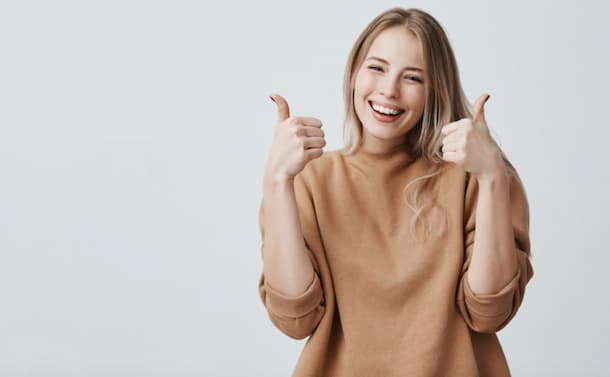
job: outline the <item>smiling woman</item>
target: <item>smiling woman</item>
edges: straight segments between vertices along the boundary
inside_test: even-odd
[[[472,109],[464,94],[452,48],[443,29],[431,15],[418,9],[393,8],[377,16],[359,36],[349,55],[344,78],[345,115],[345,148],[324,153],[325,140],[321,122],[313,117],[291,117],[287,101],[279,95],[272,96],[278,107],[278,122],[272,148],[265,167],[264,192],[259,218],[264,266],[258,289],[271,321],[285,334],[296,339],[308,338],[293,376],[510,376],[510,371],[496,332],[506,326],[517,313],[534,270],[530,262],[529,207],[521,180],[489,133],[484,114],[485,94],[478,98]]]
[[[373,42],[368,52],[367,57],[356,73],[354,85],[354,104],[356,113],[363,126],[364,138],[362,148],[371,152],[382,151],[405,143],[405,137],[421,118],[425,103],[425,87],[420,76],[423,72],[423,68],[413,68],[424,66],[420,43],[414,34],[402,26],[396,26],[384,30]],[[413,69],[419,72],[409,74]],[[379,121],[375,123],[371,117]],[[398,44],[402,49],[395,48]]]

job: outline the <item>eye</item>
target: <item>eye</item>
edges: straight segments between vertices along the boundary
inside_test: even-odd
[[[372,70],[378,71],[382,71],[382,68],[378,66],[369,66],[368,68]]]
[[[412,76],[408,75],[409,76],[405,76],[404,78],[416,81],[422,83],[423,81],[417,77],[416,76]]]

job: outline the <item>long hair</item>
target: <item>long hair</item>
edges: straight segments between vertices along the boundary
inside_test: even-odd
[[[442,139],[441,128],[448,123],[464,118],[472,118],[472,106],[468,101],[462,87],[454,53],[447,35],[436,19],[424,11],[415,8],[407,9],[395,7],[380,14],[367,25],[355,42],[348,57],[344,76],[343,91],[345,106],[345,115],[343,129],[343,135],[345,146],[344,154],[354,154],[362,143],[363,126],[355,111],[354,102],[354,90],[355,76],[363,63],[367,53],[376,37],[386,29],[396,26],[402,26],[415,35],[421,46],[425,68],[425,104],[422,118],[409,132],[406,146],[416,158],[424,158],[431,162],[433,168],[426,174],[413,180],[406,185],[403,191],[405,203],[414,213],[411,224],[411,231],[417,238],[416,229],[419,220],[423,228],[426,239],[430,234],[430,228],[423,214],[428,211],[440,211],[445,218],[444,225],[448,219],[445,210],[434,201],[437,191],[436,183],[440,174],[447,165],[442,158]],[[505,155],[501,152],[510,177],[518,177],[516,171]],[[445,231],[441,226],[439,235]]]

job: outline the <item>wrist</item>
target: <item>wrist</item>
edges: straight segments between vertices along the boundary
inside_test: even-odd
[[[491,162],[485,171],[476,174],[476,177],[479,182],[494,182],[506,180],[508,179],[508,171],[505,162],[500,153],[496,153],[494,158],[490,160]]]
[[[506,168],[502,167],[501,169],[498,169],[481,174],[477,175],[476,178],[480,185],[485,184],[508,184],[509,180],[509,176],[508,176]]]
[[[284,185],[293,184],[294,180],[294,177],[292,177],[282,174],[269,173],[265,173],[264,176],[263,180],[263,184],[266,186],[280,186]]]

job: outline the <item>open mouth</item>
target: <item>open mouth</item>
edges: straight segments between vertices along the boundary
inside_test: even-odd
[[[373,112],[374,116],[379,120],[385,122],[392,121],[400,117],[406,111],[402,109],[389,108],[375,104],[374,105],[372,101],[368,101],[370,107]]]

